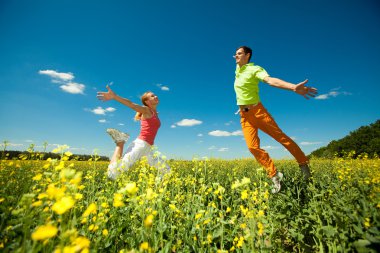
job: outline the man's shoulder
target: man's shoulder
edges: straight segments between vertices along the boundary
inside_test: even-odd
[[[246,71],[255,73],[256,72],[264,70],[264,68],[258,65],[251,64],[247,64],[246,69]]]

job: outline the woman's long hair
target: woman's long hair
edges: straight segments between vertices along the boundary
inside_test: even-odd
[[[150,91],[145,92],[142,96],[141,99],[142,104],[148,107],[147,103],[146,105],[146,100],[148,100],[150,92],[151,94],[152,92]],[[134,119],[137,120],[135,121],[141,120],[142,114],[143,113],[137,112]]]

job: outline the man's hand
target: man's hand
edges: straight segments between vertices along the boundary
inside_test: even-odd
[[[106,87],[108,91],[106,92],[97,92],[97,98],[102,101],[108,101],[113,99],[117,96],[116,95],[110,88],[108,84]]]
[[[301,95],[307,99],[309,99],[309,97],[315,97],[317,93],[317,89],[313,87],[308,87],[304,85],[308,82],[308,79],[307,79],[304,81],[299,83],[295,86],[294,90],[296,93]]]

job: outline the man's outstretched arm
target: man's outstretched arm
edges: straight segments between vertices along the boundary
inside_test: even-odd
[[[293,91],[300,95],[301,95],[307,99],[309,99],[309,97],[314,97],[317,93],[317,89],[313,87],[309,87],[304,85],[309,81],[307,79],[297,84],[293,84],[285,81],[278,78],[270,77],[265,77],[263,81],[268,84],[274,87]]]

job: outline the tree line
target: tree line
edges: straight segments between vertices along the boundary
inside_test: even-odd
[[[2,152],[1,159],[14,160],[47,160],[48,158],[55,159],[59,159],[61,158],[61,154],[49,152],[37,152],[23,151],[3,150]],[[105,156],[91,155],[82,154],[78,155],[79,154],[72,154],[67,160],[87,161],[91,159],[95,159],[99,161],[109,161],[109,158]]]
[[[311,153],[310,156],[328,158],[336,157],[341,157],[346,156],[349,152],[353,158],[360,157],[366,155],[370,158],[378,157],[380,154],[380,119],[375,122],[367,126],[363,126],[349,133],[348,135],[341,139],[331,141],[327,146],[319,148]]]

